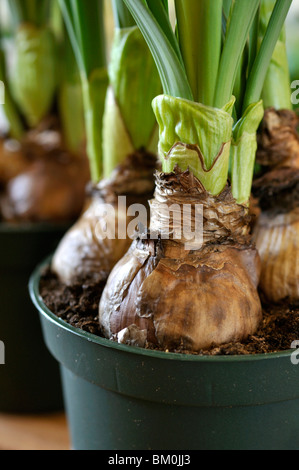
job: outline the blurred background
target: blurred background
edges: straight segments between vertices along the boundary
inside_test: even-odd
[[[293,0],[293,4],[290,11],[287,22],[287,45],[290,64],[291,81],[299,79],[299,0]],[[114,24],[111,4],[111,0],[105,0],[106,27],[108,54],[109,56],[110,47],[113,37],[113,30]],[[8,0],[0,0],[0,20],[5,29],[8,36],[10,28],[8,10]],[[4,116],[0,105],[0,124],[3,123]],[[170,8],[173,9],[174,0],[169,0]],[[57,1],[53,0],[53,4]]]

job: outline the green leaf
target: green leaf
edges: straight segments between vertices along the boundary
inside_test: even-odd
[[[126,127],[132,142],[135,149],[146,148],[152,135],[156,123],[151,104],[153,99],[161,92],[161,84],[154,60],[142,35],[137,26],[129,29],[120,29],[116,30],[113,44],[109,69],[110,82],[114,91],[115,97],[122,115]]]
[[[166,1],[160,0],[145,0],[147,4],[149,9],[152,13],[159,25],[161,29],[164,33],[172,47],[181,63],[184,64],[180,48],[178,43],[177,38],[173,31],[171,23],[169,17],[168,6]]]
[[[254,168],[256,158],[257,142],[257,131],[264,115],[263,101],[259,101],[258,103],[252,104],[247,108],[244,114],[234,127],[231,154],[231,169],[232,191],[234,197],[239,204],[247,204],[250,198]]]
[[[248,1],[240,0],[235,0],[232,9],[230,18],[228,23],[225,41],[222,53],[217,81],[214,105],[220,109],[230,98],[233,92],[234,87],[243,52],[259,5],[259,0],[252,0]]]
[[[224,188],[227,182],[233,121],[231,114],[222,109],[218,109],[165,95],[161,95],[154,100],[153,106],[160,129],[159,152],[162,162],[164,172],[171,172],[177,164],[183,170],[189,168],[209,192],[215,195],[220,193]],[[231,111],[234,102],[233,98],[226,108]]]
[[[165,93],[173,96],[193,100],[193,95],[187,77],[186,72],[181,62],[162,28],[152,13],[147,7],[142,0],[124,0],[142,33],[151,51],[157,66],[164,92]]]
[[[2,46],[0,36],[0,80],[4,83],[5,87],[5,102],[3,106],[4,112],[9,124],[10,129],[9,131],[11,137],[20,140],[23,136],[25,132],[24,126],[20,115],[17,107],[12,97],[9,85],[7,78],[6,69],[5,55]]]
[[[260,6],[259,6],[250,32],[248,54],[249,54],[248,61],[248,70],[251,71],[258,51],[259,45],[259,38],[260,16]]]
[[[282,32],[284,24],[292,2],[292,0],[277,0],[270,19],[267,30],[265,34],[260,48],[247,82],[247,87],[243,105],[243,111],[251,104],[260,100],[268,69],[278,40]]]
[[[87,80],[83,77],[82,81],[83,87],[83,96],[85,119],[87,142],[87,152],[90,162],[90,168],[93,181],[97,182],[101,179],[103,172],[102,147],[102,128],[105,105],[105,101],[108,83],[108,77],[106,68],[93,70],[93,72]]]
[[[115,97],[114,91],[110,85],[107,91],[106,98],[105,111],[103,119],[103,177],[108,179],[118,165],[125,161],[128,156],[134,153],[135,149],[123,119],[123,117]]]
[[[61,72],[61,79],[59,80],[58,99],[59,113],[64,141],[69,151],[75,153],[82,152],[83,145],[86,135],[85,131],[84,114],[83,98],[81,78],[73,50],[66,30],[62,27],[60,33],[62,37],[60,66]]]
[[[292,109],[290,83],[291,83],[289,63],[288,60],[286,44],[286,26],[282,30],[274,51],[265,80],[262,95],[265,108],[272,107],[279,109]],[[266,33],[270,18],[275,4],[275,0],[262,0],[261,4],[260,27],[260,45],[264,36]]]
[[[290,75],[288,58],[285,44],[281,42],[278,42],[271,60],[262,92],[262,99],[263,99],[265,108],[272,107],[278,109],[292,109],[291,96],[291,89],[290,85],[291,81]]]
[[[23,23],[29,23],[37,27],[46,26],[48,22],[51,3],[51,0],[9,0],[8,3],[16,25],[19,25]]]
[[[115,22],[115,26],[118,28],[127,28],[132,27],[135,25],[135,21],[122,0],[112,0],[113,12]]]
[[[103,14],[103,0],[88,0],[88,2],[81,0],[71,0],[73,21],[77,39],[80,50],[85,73],[87,78],[96,69],[106,66],[106,59],[105,40]]]
[[[83,105],[82,88],[81,83],[73,83],[65,81],[61,83],[58,97],[58,101],[61,120],[62,131],[66,146],[72,153],[78,153],[82,148],[85,136],[84,109]]]
[[[223,0],[223,12],[226,19],[228,20],[231,11],[232,3],[233,5],[233,0]]]
[[[52,106],[55,93],[57,87],[56,68],[57,64],[56,59],[56,52],[57,54],[55,39],[50,29],[37,27],[27,23],[20,27],[16,35],[15,40],[16,55],[14,65],[10,75],[11,77],[12,90],[14,98],[19,108],[24,115],[29,126],[34,128],[46,116]]]
[[[213,106],[221,49],[222,21],[222,0],[180,0],[175,0],[176,11],[178,22],[178,33],[179,41],[190,85],[192,89],[193,95],[196,101],[209,106]]]
[[[102,151],[102,128],[106,94],[108,83],[108,79],[106,67],[106,55],[105,36],[103,16],[103,0],[59,0],[61,9],[73,48],[81,75],[82,84],[86,134],[87,140],[87,151],[90,162],[91,176],[92,180],[96,183],[101,179],[103,170]]]

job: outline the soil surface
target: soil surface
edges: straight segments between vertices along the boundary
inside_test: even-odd
[[[51,312],[74,327],[79,328],[89,333],[101,336],[98,318],[98,313],[99,303],[105,283],[102,282],[97,284],[88,280],[83,284],[79,282],[70,287],[63,284],[59,281],[56,275],[52,273],[50,269],[46,269],[41,279],[40,286],[40,291],[44,302]]]
[[[71,287],[68,287],[61,283],[48,268],[43,274],[41,279],[40,288],[41,295],[46,305],[55,315],[74,327],[79,328],[87,332],[102,337],[98,319],[98,306],[104,287],[104,283],[95,284],[91,281],[86,281],[83,285],[80,283]],[[280,304],[273,305],[268,303],[262,299],[264,317],[259,329],[255,335],[250,337],[245,341],[241,343],[232,343],[213,348],[207,351],[202,351],[198,354],[205,355],[243,355],[272,353],[286,351],[290,349],[293,342],[299,340],[299,305],[292,305],[286,301]],[[172,352],[188,354],[195,354],[183,349],[180,349]],[[157,349],[148,343],[147,349]]]

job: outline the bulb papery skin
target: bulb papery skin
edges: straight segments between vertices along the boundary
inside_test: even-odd
[[[98,226],[104,218],[104,200],[100,197],[96,196],[92,196],[89,200],[83,213],[75,225],[70,229],[62,240],[53,258],[52,265],[52,269],[58,276],[61,282],[70,286],[91,279],[94,283],[103,281],[107,278],[112,268],[127,249],[130,244],[129,239],[121,240],[102,239],[97,234]],[[117,218],[125,217],[125,209],[123,214],[117,212]]]
[[[52,270],[57,275],[61,282],[69,286],[90,281],[97,283],[105,283],[113,267],[126,252],[133,241],[126,229],[129,223],[134,217],[128,215],[128,208],[133,204],[141,204],[148,208],[148,201],[152,196],[154,189],[154,171],[156,164],[156,155],[140,153],[136,153],[128,157],[125,163],[117,167],[109,179],[103,180],[97,185],[93,185],[86,203],[86,207],[79,219],[61,241],[54,255],[52,262]],[[123,227],[126,233],[119,235],[118,227]],[[120,205],[118,197],[125,198]]]
[[[236,204],[232,197],[230,188],[226,188],[220,196],[214,197],[207,193],[192,174],[176,169],[173,174],[157,174],[157,191],[155,201],[159,203],[162,194],[172,202],[171,196],[193,204],[199,201],[203,204],[203,247],[197,250],[186,250],[185,244],[173,239],[153,239],[149,234],[147,238],[134,241],[126,255],[118,262],[110,275],[102,296],[99,308],[100,324],[105,337],[122,343],[143,347],[149,344],[162,350],[200,352],[213,346],[244,339],[255,333],[262,319],[262,309],[257,290],[260,272],[260,260],[256,249],[250,242],[244,227],[248,221],[248,208]],[[211,218],[212,212],[214,216],[214,224]]]
[[[295,112],[287,110],[277,110],[270,108],[265,111],[261,131],[258,136],[258,141],[257,162],[270,172],[274,169],[279,169],[290,168],[294,170],[299,170],[299,140],[298,131],[299,119]]]
[[[253,183],[253,194],[258,198],[261,211],[254,228],[253,237],[260,255],[262,268],[261,272],[260,289],[269,302],[287,301],[293,303],[297,303],[299,299],[299,168],[299,137],[296,129],[299,123],[298,118],[294,112],[286,110],[276,111],[270,107],[265,114],[262,131],[259,138],[259,147],[257,158],[264,171]]]
[[[291,212],[274,215],[270,213],[263,212],[260,217],[254,233],[254,239],[261,258],[262,266],[260,285],[261,289],[269,301],[278,302],[287,299],[293,302],[298,301],[299,297],[299,210],[298,208]]]

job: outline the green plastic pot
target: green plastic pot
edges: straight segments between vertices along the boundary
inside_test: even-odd
[[[30,299],[28,291],[28,282],[34,268],[44,257],[53,251],[64,234],[67,227],[63,225],[34,224],[14,226],[2,223],[0,227],[0,342],[4,343],[5,353],[5,364],[0,364],[0,412],[13,413],[39,413],[63,410],[63,401],[59,366],[47,349],[43,340],[39,317]]]
[[[49,264],[47,259],[34,273],[30,282],[30,291],[32,300],[40,314],[45,342],[53,355],[60,364],[62,376],[65,401],[73,449],[78,450],[256,450],[299,450],[299,367],[291,363],[292,350],[279,354],[237,357],[202,357],[156,352],[117,344],[74,328],[59,319],[46,308],[39,294],[39,282],[42,269]]]

